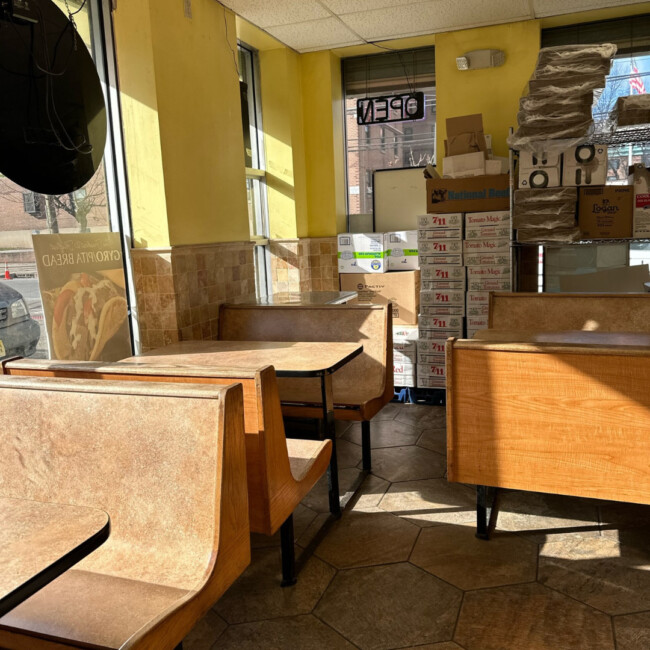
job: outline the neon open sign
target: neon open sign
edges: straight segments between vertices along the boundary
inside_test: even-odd
[[[422,119],[424,115],[424,92],[415,92],[388,96],[357,99],[357,124],[364,125],[408,121]]]

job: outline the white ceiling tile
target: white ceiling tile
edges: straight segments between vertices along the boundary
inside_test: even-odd
[[[331,13],[316,0],[274,0],[270,2],[266,0],[223,0],[223,4],[248,21],[262,28],[278,25],[283,25],[329,17]]]
[[[353,3],[348,0],[319,0],[321,4],[327,7],[333,12],[338,15],[367,11],[389,7],[420,3],[423,0],[355,0]]]
[[[340,47],[362,43],[358,36],[351,31],[338,19],[334,17],[329,18],[267,28],[270,34],[284,43],[299,51],[310,51],[318,49]]]
[[[536,17],[543,17],[571,13],[615,6],[619,6],[637,4],[645,0],[572,0],[570,3],[565,0],[533,0],[533,4]]]
[[[528,0],[492,0],[488,2],[484,0],[433,0],[429,2],[344,15],[341,19],[355,32],[367,40],[374,40],[394,38],[396,34],[405,35],[418,35],[513,21],[532,17]]]

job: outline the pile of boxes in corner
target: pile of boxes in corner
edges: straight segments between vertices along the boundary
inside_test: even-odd
[[[341,289],[358,291],[358,303],[393,303],[394,386],[443,389],[446,385],[445,344],[449,337],[473,336],[475,330],[487,328],[488,291],[510,290],[510,233],[508,160],[492,156],[489,136],[484,135],[481,114],[447,120],[446,156],[443,161],[443,179],[431,167],[427,168],[427,214],[418,216],[418,231],[338,235],[338,252]]]
[[[569,242],[581,240],[616,239],[650,236],[650,172],[640,164],[631,169],[627,185],[606,185],[608,168],[608,150],[606,145],[584,143],[595,138],[592,111],[595,90],[604,88],[616,47],[612,44],[550,47],[541,50],[525,96],[521,98],[517,130],[508,140],[510,147],[519,151],[518,189],[514,193],[513,224],[518,242]],[[650,122],[650,102],[631,97],[620,97],[612,118],[619,126]]]

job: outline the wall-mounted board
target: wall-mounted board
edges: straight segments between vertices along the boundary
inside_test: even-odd
[[[373,175],[374,232],[381,232],[417,229],[417,217],[426,213],[426,183],[422,167],[376,170]]]

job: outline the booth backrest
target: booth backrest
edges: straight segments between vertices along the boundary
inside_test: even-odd
[[[0,397],[6,417],[0,435],[3,452],[0,458],[0,492],[2,496],[96,507],[110,513],[111,533],[108,541],[74,568],[78,575],[97,575],[96,596],[101,599],[102,581],[120,579],[126,584],[159,585],[178,591],[179,603],[171,609],[194,607],[204,593],[212,604],[219,594],[218,558],[239,543],[245,567],[249,557],[246,477],[241,387],[103,381],[34,377],[0,376]],[[156,611],[133,638],[140,639],[166,625],[170,611]],[[86,643],[92,643],[91,634],[106,635],[113,631],[94,629],[92,621],[78,621],[74,626]],[[30,600],[2,619],[4,626],[21,620],[20,607],[29,607]],[[39,592],[39,603],[46,602],[49,586]],[[183,633],[183,625],[175,621],[175,633]],[[61,611],[61,621],[74,613]],[[187,620],[184,633],[195,621]],[[237,574],[226,580],[226,587]]]
[[[650,294],[530,293],[512,293],[498,292],[490,294],[488,328],[493,329],[551,331],[578,330],[588,330],[608,332],[650,332]]]
[[[244,416],[246,439],[246,458],[251,530],[266,533],[276,529],[282,523],[271,506],[271,498],[278,490],[278,486],[292,480],[291,471],[279,399],[277,380],[274,368],[269,365],[255,370],[245,369],[221,369],[212,367],[160,365],[151,362],[144,356],[141,363],[66,362],[25,359],[9,360],[2,363],[3,373],[11,375],[20,375],[125,381],[161,382],[179,384],[206,384],[227,385],[241,382],[243,390]]]
[[[387,372],[392,376],[392,332],[391,305],[341,305],[301,306],[295,305],[267,306],[234,305],[226,304],[221,307],[219,321],[219,338],[223,340],[330,342],[357,342],[363,345],[364,352],[333,374],[334,394],[344,391],[346,386],[357,388],[362,382],[371,397],[378,397],[389,391],[392,399],[392,382],[387,382]]]

